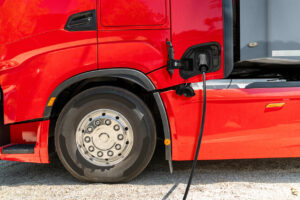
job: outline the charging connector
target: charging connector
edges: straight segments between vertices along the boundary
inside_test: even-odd
[[[172,43],[169,41],[167,41],[168,53],[168,60],[167,69],[171,76],[173,75],[175,69],[179,69],[180,75],[183,79],[187,79],[198,75],[202,73],[203,77],[203,99],[202,118],[200,132],[198,137],[198,141],[194,159],[193,164],[183,200],[186,200],[189,191],[200,150],[204,128],[205,123],[206,105],[206,76],[205,78],[207,72],[213,72],[219,68],[220,64],[220,50],[219,45],[214,43],[206,44],[194,47],[189,49],[184,55],[181,60],[174,60],[174,51]],[[178,86],[176,90],[176,94],[187,97],[192,97],[196,95],[192,87],[190,87],[190,84],[183,84]]]
[[[183,199],[184,200],[186,200],[189,191],[193,176],[195,168],[196,168],[198,158],[200,150],[202,139],[204,130],[206,111],[206,77],[205,77],[208,67],[204,65],[200,66],[203,76],[203,103],[202,114],[202,118],[200,132],[198,137],[198,141],[197,145],[194,159],[193,164],[190,175],[185,192]]]

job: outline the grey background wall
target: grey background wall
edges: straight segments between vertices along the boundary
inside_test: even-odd
[[[268,58],[300,60],[300,10],[299,12],[300,4],[300,0],[240,0],[240,56],[241,60],[245,60],[261,58]],[[249,47],[249,43],[255,44],[255,41],[258,45],[254,47]]]

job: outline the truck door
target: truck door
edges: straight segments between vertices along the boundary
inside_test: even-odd
[[[98,48],[99,68],[115,68],[119,67],[124,68],[129,68],[138,70],[146,74],[156,69],[163,67],[167,62],[167,53],[166,40],[170,40],[170,26],[169,5],[166,0],[113,0],[98,0]]]

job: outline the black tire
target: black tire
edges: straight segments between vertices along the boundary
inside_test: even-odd
[[[55,143],[56,151],[63,165],[73,176],[82,181],[93,182],[113,183],[120,182],[128,182],[140,174],[146,167],[152,158],[156,144],[156,131],[155,122],[150,111],[144,102],[138,97],[132,93],[124,89],[108,86],[101,86],[84,91],[72,98],[63,109],[58,118],[55,130]],[[76,130],[79,123],[84,116],[97,109],[112,109],[120,113],[126,117],[132,128],[134,141],[131,151],[126,158],[119,163],[112,166],[97,166],[87,161],[80,153],[77,148],[76,141]]]

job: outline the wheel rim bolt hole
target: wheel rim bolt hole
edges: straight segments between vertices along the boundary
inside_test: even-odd
[[[94,130],[93,129],[92,127],[88,127],[87,130],[88,133],[90,133]]]
[[[98,157],[102,157],[103,156],[103,152],[99,151],[97,154]]]
[[[94,150],[94,147],[92,146],[91,146],[87,149],[91,152],[95,151]]]
[[[110,121],[109,119],[105,121],[105,123],[107,126],[111,125],[111,119]]]
[[[121,149],[121,145],[120,144],[116,144],[115,146],[116,150],[120,150]]]
[[[101,124],[100,120],[96,120],[95,123],[96,126],[99,126]]]
[[[119,131],[120,130],[120,126],[119,125],[115,125],[114,128],[115,131]]]
[[[85,137],[84,141],[85,139],[85,142],[89,143],[91,141],[90,137],[86,136],[88,137]]]
[[[120,134],[117,136],[118,140],[123,140],[124,138],[125,137],[121,134]]]
[[[111,155],[112,157],[114,153],[113,152],[113,151],[109,151],[108,150],[107,155],[111,157]]]

